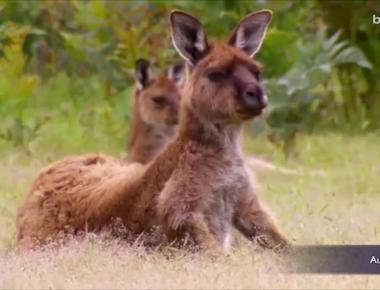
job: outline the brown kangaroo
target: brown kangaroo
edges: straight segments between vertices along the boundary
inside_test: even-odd
[[[170,67],[166,73],[156,77],[153,76],[151,65],[147,60],[139,59],[136,63],[135,73],[136,89],[132,101],[132,107],[131,130],[127,147],[127,154],[125,161],[145,164],[152,160],[174,136],[175,132],[175,127],[178,121],[178,115],[180,96],[178,86],[180,86],[183,80],[183,76],[184,66],[179,63]]]
[[[170,16],[172,41],[177,50],[190,66],[189,76],[186,81],[180,111],[179,129],[174,140],[148,165],[122,166],[108,157],[100,155],[67,158],[52,165],[40,172],[33,184],[25,202],[18,212],[17,225],[17,243],[20,248],[34,246],[55,238],[60,232],[97,231],[109,225],[114,218],[119,218],[130,232],[137,234],[147,232],[157,226],[164,232],[169,241],[178,241],[214,252],[228,245],[230,228],[234,225],[248,240],[257,240],[262,247],[275,248],[289,244],[262,205],[251,183],[250,176],[242,157],[240,140],[243,123],[262,113],[267,102],[260,80],[261,66],[250,58],[259,50],[271,18],[271,11],[263,10],[248,15],[240,22],[227,42],[209,42],[202,26],[197,19],[183,12],[173,11]]]

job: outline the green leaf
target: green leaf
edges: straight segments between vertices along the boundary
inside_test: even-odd
[[[364,54],[359,48],[351,46],[341,51],[334,59],[335,63],[339,64],[352,63],[364,68],[373,69],[372,65]]]
[[[323,44],[323,48],[327,50],[328,50],[332,49],[341,34],[341,30],[338,30],[337,32],[326,41]]]

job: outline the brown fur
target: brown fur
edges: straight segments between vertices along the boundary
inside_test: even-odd
[[[240,88],[234,80],[247,80],[250,85],[261,86],[253,76],[261,67],[241,50],[225,43],[214,43],[209,45],[207,51],[192,68],[185,87],[181,107],[179,129],[176,137],[147,167],[123,166],[103,156],[92,155],[64,160],[50,166],[39,174],[32,186],[26,201],[19,211],[17,222],[17,243],[21,246],[32,246],[37,242],[45,242],[49,238],[53,238],[68,226],[76,231],[81,230],[96,231],[108,225],[114,217],[120,218],[128,230],[137,234],[149,231],[152,227],[159,226],[166,234],[170,241],[188,242],[204,249],[216,250],[226,245],[231,227],[235,227],[246,237],[251,240],[258,240],[260,245],[271,248],[287,244],[285,239],[266,210],[262,206],[251,182],[251,178],[242,158],[240,138],[244,121],[258,114],[257,107],[248,105],[247,101],[242,101]],[[223,82],[211,81],[207,74],[217,69],[229,70],[230,74]]]
[[[34,181],[23,205],[19,210],[17,221],[17,239],[19,248],[28,248],[40,241],[46,241],[50,238],[61,233],[74,233],[79,230],[85,230],[85,224],[89,223],[99,215],[104,215],[106,210],[104,207],[100,213],[95,204],[115,195],[122,188],[124,183],[128,183],[139,176],[144,166],[137,163],[131,164],[127,167],[112,157],[101,154],[89,154],[82,156],[71,156],[50,165],[41,171]]]
[[[132,101],[132,107],[131,130],[127,147],[127,155],[124,161],[131,162],[137,162],[145,164],[152,160],[167,144],[174,136],[175,132],[175,127],[178,121],[178,115],[180,95],[176,83],[166,75],[161,75],[152,79],[146,87],[141,90],[136,89]],[[163,104],[155,104],[154,98],[160,97],[163,100]]]

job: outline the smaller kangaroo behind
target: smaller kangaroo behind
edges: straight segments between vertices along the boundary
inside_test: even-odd
[[[127,154],[125,161],[145,164],[152,160],[174,136],[175,132],[175,127],[178,122],[178,115],[180,96],[178,86],[180,86],[184,77],[184,65],[180,63],[170,66],[166,73],[155,77],[153,74],[151,65],[146,59],[140,59],[136,61],[135,73],[136,89],[132,101],[132,110],[131,129],[127,146]]]

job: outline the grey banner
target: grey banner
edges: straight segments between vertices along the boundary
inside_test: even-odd
[[[369,245],[337,246],[296,246],[290,250],[287,263],[289,267],[287,267],[290,273],[304,273],[337,274],[380,274],[380,245]]]

